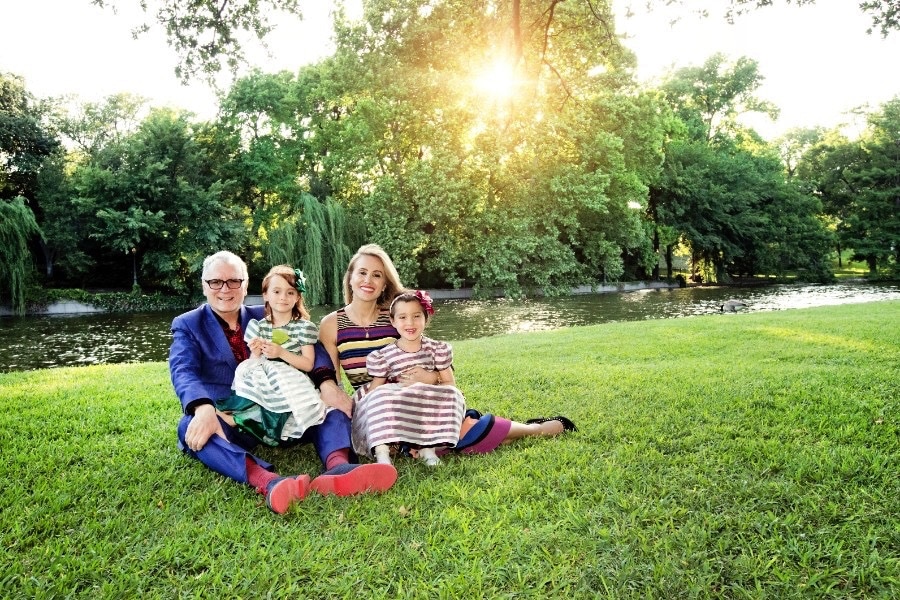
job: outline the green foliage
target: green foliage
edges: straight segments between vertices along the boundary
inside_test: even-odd
[[[89,292],[78,288],[55,289],[33,289],[27,297],[27,304],[29,309],[42,309],[55,302],[68,300],[78,302],[111,312],[145,312],[175,310],[192,308],[197,305],[196,299],[186,296],[165,295],[158,292],[151,294],[144,294],[138,286],[130,292]]]
[[[866,31],[870,34],[878,30],[883,37],[887,37],[892,31],[900,30],[900,8],[895,0],[866,0],[858,3],[858,7],[871,18],[871,25]],[[731,0],[727,3],[724,13],[724,18],[731,24],[742,15],[749,13],[755,10],[773,5],[775,0]],[[647,10],[657,9],[659,6],[686,5],[685,0],[668,0],[664,3],[645,4]],[[787,4],[804,5],[815,5],[816,0],[785,0]],[[696,11],[701,15],[707,16],[706,9]],[[814,7],[807,10],[815,10]]]
[[[82,102],[56,116],[54,125],[59,131],[77,150],[74,154],[80,159],[97,159],[107,151],[115,151],[126,138],[136,132],[146,111],[147,100],[139,96],[127,93],[112,94],[99,102]]]
[[[340,304],[340,280],[349,255],[363,242],[378,242],[391,253],[405,282],[420,287],[472,287],[477,294],[565,294],[574,286],[658,276],[659,256],[682,244],[692,250],[694,265],[721,282],[735,275],[802,273],[819,282],[831,277],[826,259],[834,232],[838,247],[852,245],[874,270],[897,270],[896,210],[891,208],[893,112],[875,115],[863,145],[847,145],[819,131],[800,133],[772,148],[738,124],[738,116],[751,110],[774,114],[774,107],[755,96],[764,78],[755,61],[711,56],[702,66],[679,70],[658,90],[641,90],[633,80],[634,58],[617,39],[610,3],[369,0],[360,21],[348,21],[340,7],[335,13],[335,55],[293,73],[252,73],[236,81],[223,98],[216,121],[195,124],[187,114],[157,109],[144,116],[144,100],[123,93],[80,106],[71,115],[32,100],[18,77],[0,75],[0,156],[9,163],[0,176],[0,196],[21,188],[45,236],[39,245],[44,275],[53,285],[118,286],[133,278],[140,286],[183,294],[193,287],[203,256],[226,247],[247,258],[254,280],[274,262],[297,263],[311,276],[310,301]],[[272,9],[297,13],[297,0],[227,2],[153,0],[140,4],[164,26],[181,55],[180,75],[210,74],[241,59],[237,29],[264,36]],[[63,155],[52,132],[56,130],[72,150]]]
[[[29,248],[29,244],[32,238],[40,236],[41,232],[35,220],[34,215],[21,196],[9,201],[0,200],[0,300],[4,300],[4,295],[8,295],[13,311],[18,314],[25,314],[25,290],[34,269]]]
[[[785,180],[784,166],[771,147],[762,145],[756,135],[741,128],[736,117],[751,111],[772,111],[772,107],[753,96],[762,81],[754,61],[742,58],[730,66],[724,65],[724,56],[716,55],[699,68],[680,69],[662,86],[684,126],[671,128],[674,135],[667,145],[663,170],[655,183],[652,211],[658,226],[664,226],[671,245],[671,232],[676,232],[691,251],[693,269],[708,265],[712,272],[704,274],[709,279],[727,283],[734,276],[752,276],[758,274],[782,275],[794,269],[802,269],[810,279],[823,282],[833,279],[825,259],[832,240],[819,215],[822,210],[819,200],[802,188]]]
[[[891,265],[895,273],[900,273],[900,142],[900,95],[882,105],[880,111],[870,114],[868,130],[860,142],[861,157],[858,163],[845,170],[845,175],[855,192],[852,210],[847,214],[844,244],[853,247],[859,256],[867,260],[872,274],[876,273],[878,264]]]
[[[140,266],[140,282],[146,285],[161,286],[183,294],[188,290],[204,257],[220,248],[240,246],[247,234],[236,207],[225,204],[224,191],[229,184],[216,177],[206,149],[199,143],[185,115],[166,110],[152,111],[134,134],[124,138],[115,154],[105,153],[79,166],[74,173],[75,205],[81,214],[92,217],[88,221],[88,235],[128,263],[137,260]]]
[[[680,118],[686,123],[694,138],[710,141],[719,136],[728,136],[740,128],[736,118],[742,114],[757,112],[766,114],[773,118],[777,117],[778,109],[769,102],[760,99],[755,95],[765,78],[760,74],[757,61],[742,56],[733,63],[729,64],[725,55],[718,53],[710,57],[702,66],[682,68],[671,74],[663,86],[664,92]]]
[[[45,124],[45,108],[26,90],[24,81],[21,77],[0,71],[0,201],[9,200],[21,195],[27,198],[32,198],[35,179],[42,161],[59,147],[59,142]]]
[[[853,248],[857,259],[866,261],[871,275],[877,275],[879,265],[897,274],[900,263],[900,153],[897,142],[900,137],[900,96],[882,105],[879,110],[870,114],[868,128],[859,140],[852,142],[835,132],[826,135],[804,154],[798,172],[805,183],[823,199],[825,213],[833,219],[841,246]]]
[[[613,25],[607,4],[559,3],[550,11],[537,4],[522,3],[520,13],[507,4],[474,7],[462,1],[423,6],[422,2],[367,2],[363,23],[336,22],[338,50],[318,74],[333,81],[331,127],[317,132],[340,146],[340,159],[325,162],[333,195],[351,207],[360,206],[373,238],[391,253],[405,282],[411,285],[472,285],[477,294],[499,289],[513,296],[538,288],[549,294],[565,292],[574,285],[618,278],[624,272],[622,252],[641,253],[649,244],[640,214],[628,205],[642,202],[652,168],[658,168],[662,135],[655,103],[626,89],[631,58],[610,34]],[[507,89],[492,90],[484,80],[510,78]]]
[[[303,270],[307,280],[307,290],[304,297],[308,305],[339,305],[342,301],[342,278],[353,252],[363,243],[363,239],[358,235],[362,228],[357,224],[359,219],[348,215],[341,206],[330,200],[320,202],[310,194],[302,194],[296,205],[290,212],[291,216],[283,219],[270,233],[270,242],[266,247],[266,258],[269,265],[286,264]]]
[[[66,171],[66,158],[60,153],[56,153],[44,161],[38,177],[35,195],[36,203],[40,208],[40,224],[44,236],[40,243],[44,261],[44,273],[48,281],[52,281],[59,275],[72,279],[77,279],[88,274],[95,261],[90,255],[86,242],[87,216],[73,206],[72,199],[72,182]]]
[[[896,467],[900,454],[900,426],[896,384],[900,376],[900,303],[895,301],[800,310],[623,323],[455,342],[456,377],[471,407],[516,419],[563,414],[573,419],[580,431],[557,439],[523,439],[485,456],[449,456],[438,470],[398,459],[399,480],[386,494],[345,498],[310,496],[284,516],[268,512],[260,495],[185,458],[175,447],[174,431],[181,413],[164,363],[71,368],[0,374],[0,475],[0,596],[12,598],[334,597],[399,598],[889,598],[900,580],[896,519],[900,506]],[[312,447],[262,451],[281,473],[320,473],[321,466]]]

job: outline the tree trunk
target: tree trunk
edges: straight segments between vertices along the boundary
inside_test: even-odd
[[[39,243],[44,257],[45,273],[48,280],[53,280],[54,264],[54,259],[53,254],[43,239]]]
[[[666,246],[665,254],[667,273],[667,279],[671,279],[673,276],[673,243]]]
[[[658,229],[654,227],[653,242],[652,240],[654,254],[655,254],[657,259],[654,265],[651,276],[653,281],[658,281],[660,272],[659,263],[659,236]]]

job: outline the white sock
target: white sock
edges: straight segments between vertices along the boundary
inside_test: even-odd
[[[419,458],[429,466],[435,466],[441,463],[440,458],[437,457],[436,453],[435,448],[431,447],[432,448],[423,448],[418,451]]]
[[[375,457],[377,462],[381,464],[392,464],[390,457],[389,446],[385,444],[375,446],[374,451]]]

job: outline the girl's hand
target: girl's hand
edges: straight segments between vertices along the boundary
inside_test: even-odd
[[[438,383],[438,377],[435,371],[425,369],[420,366],[414,366],[404,371],[400,376],[399,383],[403,386],[411,385],[415,383],[423,383],[433,385]]]
[[[252,339],[248,344],[248,347],[251,353],[251,358],[258,358],[262,353],[263,343],[264,343],[262,339],[257,337]]]
[[[282,353],[284,349],[281,345],[268,341],[264,341],[262,347],[262,354],[270,359],[280,358]]]

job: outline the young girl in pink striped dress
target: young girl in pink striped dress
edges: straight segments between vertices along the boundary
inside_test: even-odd
[[[452,448],[457,443],[465,410],[465,399],[456,387],[452,368],[452,349],[448,343],[431,339],[422,335],[434,310],[428,293],[419,290],[400,293],[390,305],[390,322],[400,335],[398,340],[369,354],[366,361],[368,373],[372,380],[367,392],[356,406],[353,418],[354,447],[358,453],[376,457],[377,462],[390,464],[389,444],[404,443],[418,449],[417,456],[432,467],[440,463],[435,451],[439,448]],[[435,372],[437,377],[435,384],[410,381],[407,372],[416,367]]]

